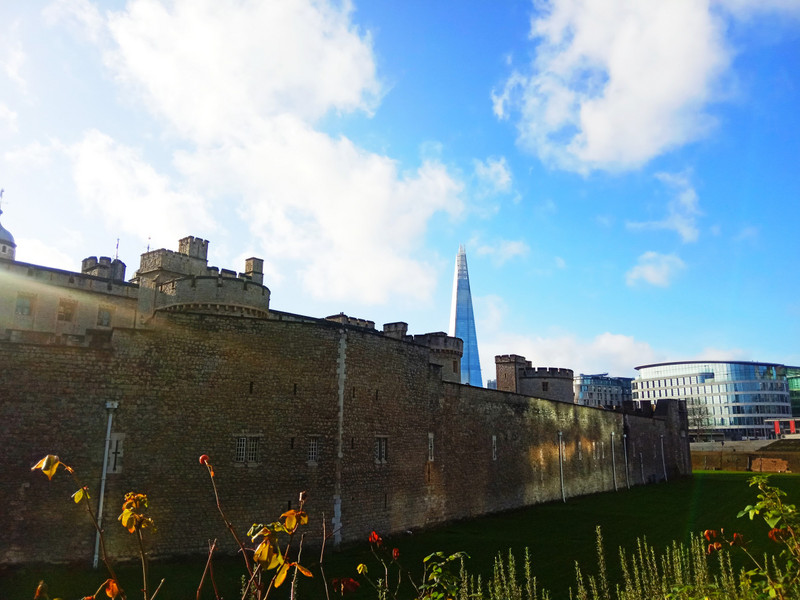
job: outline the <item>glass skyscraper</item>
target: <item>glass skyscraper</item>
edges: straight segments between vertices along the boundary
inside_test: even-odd
[[[639,376],[633,383],[633,400],[654,402],[661,398],[673,398],[687,401],[690,434],[695,440],[718,439],[766,438],[774,437],[773,420],[787,419],[791,416],[790,391],[786,366],[771,363],[712,361],[690,361],[679,363],[663,363],[636,367]]]
[[[461,383],[478,387],[482,387],[482,381],[475,325],[466,256],[464,246],[461,245],[457,254],[452,299],[449,335],[463,339],[463,354],[461,364]]]

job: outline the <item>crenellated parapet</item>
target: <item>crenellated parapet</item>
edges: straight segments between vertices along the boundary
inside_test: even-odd
[[[375,322],[368,320],[354,317],[350,317],[342,312],[338,314],[326,317],[325,320],[334,322],[350,326],[373,330],[375,329]]]
[[[268,314],[270,293],[268,289],[262,285],[254,282],[248,277],[238,277],[234,276],[192,276],[170,281],[157,287],[153,310],[205,312],[253,316],[266,318]]]
[[[83,259],[81,269],[82,274],[93,276],[120,282],[125,282],[125,277],[126,265],[121,260],[103,256],[99,257],[92,256]]]
[[[523,356],[513,354],[496,356],[497,390],[518,393],[534,397],[572,403],[574,399],[573,385],[574,371],[566,368],[550,367],[535,367],[527,360]]]

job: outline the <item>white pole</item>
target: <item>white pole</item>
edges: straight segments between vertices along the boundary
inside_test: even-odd
[[[660,437],[661,448],[662,460],[662,464],[665,482],[666,481],[668,480],[666,466],[665,462],[664,445],[664,438],[663,433]]]
[[[623,444],[624,454],[625,466],[626,482],[626,486],[629,490],[630,488],[629,473],[629,469],[627,453],[627,434],[623,434]]]
[[[105,486],[106,482],[111,431],[113,416],[113,412],[118,406],[118,402],[114,401],[107,401],[105,406],[107,410],[107,423],[103,463],[97,518],[97,525],[98,529],[96,533],[95,545],[93,561],[93,568],[97,569],[99,560],[100,532],[102,529],[102,524]]]
[[[615,491],[618,491],[616,471],[615,452],[615,446],[614,442],[615,438],[615,432],[611,431],[611,444],[612,464],[614,487]]]
[[[563,463],[562,442],[562,431],[558,431],[559,447],[559,457],[560,477],[560,481],[562,497],[562,501],[565,503],[566,501],[564,483]]]

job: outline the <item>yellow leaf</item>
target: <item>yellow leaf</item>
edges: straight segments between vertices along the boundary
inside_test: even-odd
[[[357,572],[362,575],[367,574],[368,570],[366,565],[362,563],[357,566]]]
[[[263,566],[268,570],[274,569],[283,563],[283,558],[278,550],[270,541],[265,539],[257,548],[254,554],[254,560]]]
[[[123,526],[132,534],[135,530],[135,515],[133,511],[129,508],[124,510],[122,514],[118,518]]]
[[[253,557],[254,561],[260,564],[266,564],[269,560],[269,545],[266,541],[262,541],[255,551]]]
[[[276,575],[275,580],[275,588],[279,587],[284,581],[288,572],[289,567],[291,563],[284,563]]]
[[[47,455],[31,468],[32,471],[39,469],[51,480],[61,462],[57,455]]]
[[[304,576],[309,577],[313,577],[313,574],[306,568],[301,565],[297,564],[296,563],[296,567]]]
[[[84,490],[81,488],[72,495],[73,500],[77,505],[83,498],[84,494]]]
[[[299,518],[299,521],[301,525],[306,525],[308,522],[308,515],[303,511],[301,511],[297,513]]]
[[[284,526],[287,532],[291,533],[296,529],[297,525],[297,511],[291,510],[282,514],[281,517],[285,517],[286,519]]]
[[[267,565],[267,570],[271,570],[285,563],[284,562],[283,555],[275,548],[272,556],[268,566]]]

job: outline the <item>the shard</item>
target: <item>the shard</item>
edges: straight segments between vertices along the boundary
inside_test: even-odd
[[[482,388],[482,382],[474,317],[465,249],[462,244],[457,254],[452,299],[449,335],[463,339],[463,354],[461,364],[461,383]]]

